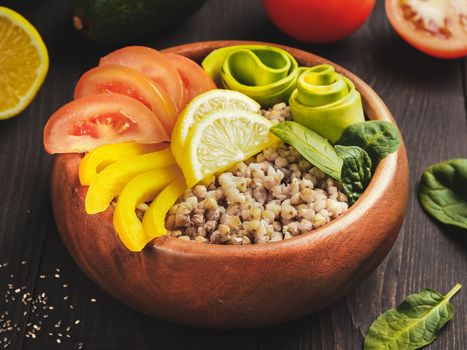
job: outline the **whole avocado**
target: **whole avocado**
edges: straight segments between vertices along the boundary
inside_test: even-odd
[[[89,0],[74,0],[74,8],[75,14],[73,20],[75,28],[93,40],[99,43],[123,43],[128,42],[159,32],[163,29],[173,27],[188,17],[199,8],[206,0]]]

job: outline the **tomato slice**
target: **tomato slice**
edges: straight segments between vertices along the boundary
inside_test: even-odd
[[[112,143],[132,142],[145,143],[157,143],[168,141],[169,137],[161,123],[147,107],[132,98],[120,94],[106,93],[105,94],[93,95],[79,98],[61,107],[49,119],[44,130],[44,147],[48,153],[68,153],[89,151],[101,145]]]
[[[159,86],[165,90],[170,97],[177,111],[180,111],[184,100],[184,89],[182,79],[175,68],[163,54],[156,50],[148,47],[136,46],[129,46],[124,48],[114,51],[100,59],[99,65],[102,66],[112,64],[120,65],[132,68],[145,75],[152,80]]]
[[[462,57],[467,55],[467,0],[386,0],[385,5],[387,15],[393,27],[403,39],[418,49],[430,55],[441,58],[455,58]]]
[[[194,61],[184,56],[172,53],[165,53],[166,56],[175,67],[182,79],[185,90],[185,100],[183,106],[186,106],[192,99],[200,94],[209,90],[216,89],[216,85],[206,72]]]
[[[90,70],[83,74],[76,86],[74,93],[75,99],[86,96],[104,93],[117,93],[131,97],[140,102],[153,111],[158,119],[160,120],[168,134],[170,134],[177,118],[177,114],[168,96],[164,90],[157,86],[148,78],[134,69],[122,66],[114,65],[98,66]]]

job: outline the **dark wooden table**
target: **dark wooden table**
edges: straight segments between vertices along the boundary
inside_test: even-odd
[[[0,349],[8,342],[10,349],[315,349],[359,349],[370,324],[382,312],[400,303],[406,295],[427,287],[446,292],[458,281],[466,286],[454,299],[455,317],[442,331],[437,341],[426,349],[456,350],[467,349],[467,232],[438,224],[425,215],[418,202],[416,192],[422,171],[429,164],[443,160],[467,155],[466,94],[467,60],[444,61],[431,58],[415,50],[397,36],[387,21],[381,0],[368,21],[358,32],[340,43],[329,45],[308,45],[296,42],[280,33],[268,20],[259,0],[211,0],[194,16],[175,31],[157,35],[154,40],[141,43],[158,49],[188,42],[218,39],[247,39],[274,42],[301,48],[328,58],[357,74],[372,86],[381,96],[393,113],[402,131],[409,153],[411,177],[410,201],[404,226],[392,251],[379,268],[348,296],[318,313],[294,322],[269,328],[244,331],[218,331],[194,329],[167,323],[141,315],[112,299],[86,278],[67,253],[58,235],[51,211],[49,178],[52,157],[44,152],[42,146],[42,130],[48,117],[60,106],[71,99],[75,82],[84,71],[97,64],[99,58],[110,49],[95,47],[72,32],[69,1],[38,0],[29,2],[7,1],[6,5],[24,14],[40,31],[48,47],[50,55],[50,70],[46,81],[33,103],[19,117],[0,123],[0,327]]]

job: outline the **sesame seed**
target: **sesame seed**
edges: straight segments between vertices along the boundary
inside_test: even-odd
[[[96,299],[95,298],[91,298],[90,301],[94,303],[96,302]]]
[[[45,291],[40,292],[34,297],[34,293],[29,291],[28,286],[17,286],[12,279],[11,283],[7,283],[3,294],[4,304],[15,303],[22,307],[17,314],[28,317],[31,322],[27,322],[24,328],[8,318],[10,313],[6,310],[0,313],[0,334],[4,338],[0,338],[0,348],[8,348],[11,344],[10,335],[13,336],[13,332],[23,333],[26,338],[33,339],[39,338],[40,332],[45,327],[51,327],[42,325],[47,323],[49,316],[53,316],[53,312],[49,315],[48,310],[55,310],[54,306],[49,304],[47,295]],[[50,331],[49,336],[54,336],[56,342],[60,344],[64,338],[72,338],[72,324],[78,325],[81,321],[73,319],[69,325],[63,323],[60,319],[54,326],[57,331],[55,334]],[[54,274],[55,278],[60,278],[60,268],[55,268]],[[69,288],[69,283],[57,283],[56,287],[62,286],[64,288]],[[69,295],[65,295],[62,300],[67,300],[71,299]],[[0,268],[5,267],[9,264],[5,263],[0,263]],[[21,260],[21,265],[27,265],[27,260]],[[62,306],[68,305],[70,309],[74,309],[72,304],[62,304]],[[79,349],[83,349],[84,343],[78,343]],[[45,280],[46,274],[42,274],[38,277]],[[9,274],[11,279],[15,278],[13,274]],[[94,298],[90,301],[95,302]]]

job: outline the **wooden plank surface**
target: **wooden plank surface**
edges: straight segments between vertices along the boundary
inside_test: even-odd
[[[7,332],[11,349],[108,349],[353,349],[360,349],[363,337],[372,321],[382,312],[398,304],[408,294],[429,286],[444,293],[456,282],[467,284],[467,237],[463,231],[437,224],[424,214],[416,198],[417,185],[424,168],[434,162],[467,155],[467,139],[465,81],[466,61],[441,61],[426,56],[413,49],[398,37],[387,22],[381,0],[365,26],[348,39],[333,45],[309,45],[295,42],[279,32],[267,19],[260,1],[242,0],[210,0],[200,11],[177,30],[160,35],[155,40],[141,43],[159,48],[200,40],[227,39],[244,39],[270,41],[301,48],[321,55],[351,70],[370,84],[381,96],[393,113],[402,131],[409,154],[411,177],[410,200],[405,223],[393,250],[379,268],[352,293],[325,310],[297,321],[269,328],[244,331],[213,331],[177,326],[138,314],[110,298],[84,276],[68,255],[58,236],[50,209],[49,178],[51,158],[42,151],[42,129],[49,115],[60,105],[71,99],[73,87],[80,74],[97,63],[98,58],[111,49],[91,45],[74,34],[70,26],[70,7],[67,1],[44,0],[30,3],[7,1],[6,5],[23,13],[41,32],[49,49],[51,65],[47,80],[33,104],[18,118],[0,124],[0,199],[0,263],[7,262],[8,266],[0,267],[0,293],[4,296],[10,283],[21,289],[15,301],[0,298],[0,316],[8,310],[8,318],[21,329]],[[456,310],[454,318],[441,333],[439,339],[426,349],[454,350],[467,348],[467,288],[452,300]],[[32,298],[39,298],[38,309],[21,303],[22,294],[32,292]],[[41,327],[35,338],[25,336],[34,325]]]

